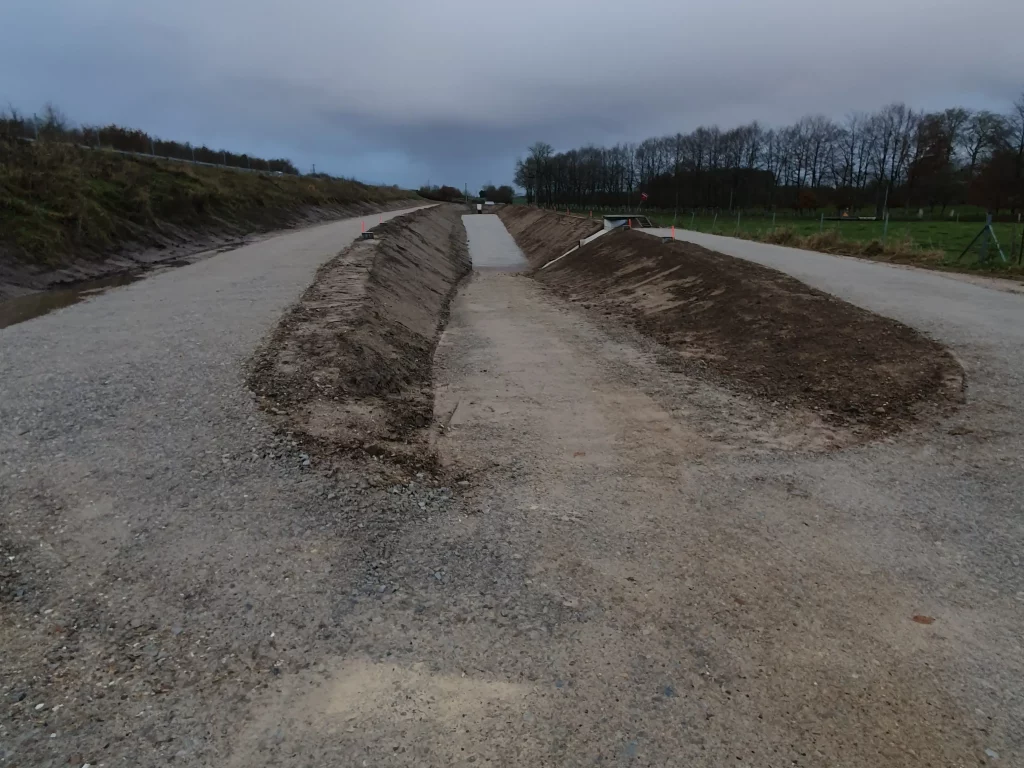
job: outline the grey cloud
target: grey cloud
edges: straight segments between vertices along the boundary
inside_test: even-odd
[[[515,156],[537,138],[559,146],[634,140],[714,122],[727,126],[755,119],[768,124],[786,123],[810,112],[840,117],[852,109],[870,109],[898,99],[926,109],[958,104],[1002,109],[1024,86],[1024,47],[1018,43],[1024,8],[1017,0],[978,0],[969,6],[949,0],[864,0],[856,5],[787,0],[769,4],[730,0],[703,5],[655,0],[627,4],[608,0],[521,0],[517,3],[488,3],[477,0],[378,0],[372,4],[318,0],[196,0],[143,4],[121,0],[7,0],[0,32],[0,97],[30,110],[51,99],[82,122],[115,120],[169,136],[292,158],[301,163],[380,182],[507,182]]]

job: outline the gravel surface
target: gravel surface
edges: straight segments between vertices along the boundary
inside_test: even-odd
[[[480,271],[457,298],[435,360],[437,448],[452,478],[411,477],[384,486],[365,466],[325,466],[270,430],[245,387],[245,362],[318,268],[357,234],[357,221],[285,235],[120,289],[66,310],[0,331],[0,649],[0,760],[12,765],[422,765],[951,766],[1023,762],[1024,680],[1020,416],[1010,375],[1021,354],[994,319],[950,342],[969,367],[968,403],[951,418],[842,453],[822,452],[804,424],[659,366],[657,347],[547,293],[529,277]],[[496,242],[469,234],[475,262],[490,263]]]
[[[362,476],[321,476],[312,460],[269,429],[245,385],[245,363],[288,305],[299,297],[318,267],[359,236],[360,220],[348,220],[286,234],[133,284],[49,315],[0,330],[0,548],[0,765],[165,765],[169,759],[200,765],[222,765],[254,696],[282,675],[308,667],[321,651],[347,649],[352,640],[334,616],[365,587],[361,572],[347,564],[362,561],[365,522],[395,514],[414,517],[447,502],[434,488],[374,488]]]
[[[657,364],[659,350],[610,325],[603,316],[561,303],[526,277],[486,274],[478,276],[456,303],[439,355],[438,410],[455,412],[440,450],[453,465],[476,464],[488,480],[477,489],[481,517],[463,525],[459,558],[471,590],[489,591],[466,551],[487,550],[523,573],[495,564],[487,571],[510,603],[509,637],[494,641],[492,657],[477,649],[471,628],[449,630],[474,679],[505,679],[519,684],[490,710],[515,728],[512,745],[494,737],[481,717],[467,725],[479,755],[495,764],[596,764],[687,765],[956,766],[988,761],[987,748],[1012,765],[1021,758],[1021,606],[1019,464],[1002,465],[1004,442],[964,432],[974,417],[970,404],[953,419],[845,452],[817,453],[802,424],[762,413],[757,402],[724,394]],[[378,721],[368,718],[365,734],[381,733]],[[525,712],[535,717],[528,729],[517,726]],[[483,604],[466,614],[488,616]]]

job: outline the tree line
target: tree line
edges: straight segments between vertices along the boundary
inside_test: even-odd
[[[299,171],[290,160],[281,158],[266,159],[200,146],[157,138],[141,130],[127,128],[113,124],[102,126],[76,125],[55,106],[47,104],[40,114],[25,115],[12,108],[0,114],[0,136],[45,141],[59,141],[99,149],[105,149],[263,171],[298,175]]]
[[[637,207],[642,193],[648,196],[643,205],[658,208],[841,210],[873,209],[878,216],[889,207],[945,209],[955,205],[976,205],[994,212],[1024,210],[1024,93],[1005,114],[956,107],[928,114],[895,102],[873,113],[852,113],[840,122],[821,116],[808,116],[785,128],[766,128],[757,122],[724,131],[715,126],[608,147],[590,145],[558,153],[548,143],[536,142],[516,164],[514,183],[525,191],[528,203],[605,207]]]
[[[416,192],[423,198],[444,202],[465,201],[467,197],[463,190],[447,185],[439,186],[424,185]],[[489,184],[479,191],[478,200],[512,204],[514,196],[514,189],[506,184],[496,188],[493,184]]]
[[[464,199],[464,194],[462,190],[448,185],[424,185],[416,191],[420,197],[441,202],[451,202]]]
[[[489,184],[479,191],[479,198],[496,203],[512,204],[514,197],[514,190],[511,186],[505,185],[496,188],[493,184]]]

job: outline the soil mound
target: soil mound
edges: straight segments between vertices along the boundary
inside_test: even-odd
[[[535,270],[549,261],[562,255],[578,244],[580,240],[603,229],[603,220],[563,214],[531,207],[507,205],[498,210],[498,215]]]
[[[863,426],[875,431],[893,431],[928,407],[960,400],[963,371],[944,347],[901,323],[874,314],[810,287],[780,272],[684,242],[665,243],[639,232],[620,232],[599,239],[535,275],[539,281],[564,296],[627,322],[677,353],[672,363],[687,370],[711,373],[726,384],[782,405],[809,408],[830,424],[850,427]]]
[[[266,410],[282,421],[280,425],[322,453],[367,453],[425,467],[432,466],[424,428],[431,423],[433,412],[431,376],[434,349],[447,318],[448,305],[460,279],[470,270],[465,231],[457,207],[445,205],[397,218],[374,229],[376,239],[358,242],[320,269],[314,283],[282,321],[266,348],[256,359],[250,381]]]

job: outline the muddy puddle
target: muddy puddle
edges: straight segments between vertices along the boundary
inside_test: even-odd
[[[112,288],[123,286],[148,278],[167,270],[188,265],[238,246],[232,244],[224,247],[204,251],[184,257],[169,259],[141,269],[72,284],[66,287],[50,289],[12,298],[0,300],[0,329],[20,323],[78,303],[89,298],[99,295]]]
[[[68,288],[54,289],[0,301],[0,329],[11,326],[77,303],[112,288],[129,284],[143,278],[143,273],[125,274],[112,277],[80,283]]]

